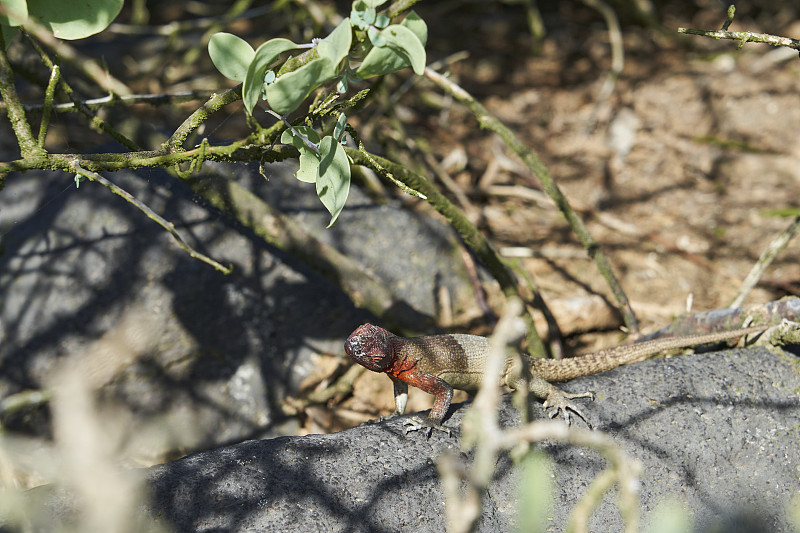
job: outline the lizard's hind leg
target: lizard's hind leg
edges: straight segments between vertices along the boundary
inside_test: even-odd
[[[543,401],[543,406],[549,418],[561,417],[570,426],[572,422],[572,414],[576,415],[586,423],[591,428],[591,424],[579,407],[569,400],[580,398],[587,398],[593,401],[595,396],[592,392],[578,393],[567,393],[542,378],[532,377],[528,383],[528,388],[531,394]],[[524,386],[524,380],[520,378],[509,384],[512,389],[517,389]]]

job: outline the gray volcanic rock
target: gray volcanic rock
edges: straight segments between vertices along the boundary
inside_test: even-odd
[[[564,387],[571,392],[594,390],[599,398],[586,411],[599,430],[606,431],[628,456],[642,463],[640,495],[643,526],[652,527],[660,519],[656,509],[663,504],[678,501],[695,521],[696,531],[773,531],[790,531],[787,507],[800,488],[797,474],[800,454],[793,435],[800,416],[798,363],[792,355],[755,348],[648,361],[571,382]],[[429,440],[419,433],[404,435],[400,418],[333,434],[251,441],[193,455],[143,472],[151,497],[139,516],[180,532],[223,531],[408,531],[444,531],[445,505],[436,465],[437,456],[449,451],[468,461],[471,454],[460,451],[458,438],[435,432]],[[554,462],[554,503],[545,519],[550,531],[563,531],[570,511],[607,464],[597,451],[549,441],[541,446]],[[502,458],[485,499],[478,531],[512,531],[516,526],[519,473],[508,458]],[[623,526],[612,489],[593,514],[589,528],[592,532],[619,532]],[[76,505],[67,492],[36,489],[28,497],[44,499],[51,512],[43,515],[61,521],[70,519]],[[517,416],[506,402],[500,415],[503,425],[516,425]],[[445,424],[458,429],[466,406],[460,404]]]
[[[143,443],[154,460],[170,450],[205,449],[250,438],[296,433],[297,422],[282,415],[279,405],[315,367],[315,353],[343,355],[342,341],[361,322],[376,319],[353,305],[338,288],[305,265],[274,248],[194,195],[186,184],[157,170],[109,173],[109,178],[173,223],[189,244],[235,270],[227,276],[186,254],[158,224],[99,184],[85,181],[76,189],[72,176],[62,173],[11,174],[0,197],[0,399],[22,390],[43,388],[57,361],[72,358],[101,390],[102,402],[121,404],[132,413],[132,440],[144,434],[148,424],[168,428],[168,443]],[[312,188],[293,179],[291,165],[269,167],[269,183],[253,168],[241,165],[209,165],[209,170],[246,185],[278,209],[295,216],[312,232],[366,265],[386,286],[395,287],[410,311],[431,316],[436,312],[436,284],[448,286],[452,294],[472,294],[471,284],[457,274],[463,269],[454,233],[441,223],[395,205],[378,206],[354,190],[338,225],[327,231],[328,215]],[[7,426],[46,436],[50,429],[43,411],[30,409],[2,422]]]

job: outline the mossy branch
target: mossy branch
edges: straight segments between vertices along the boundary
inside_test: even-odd
[[[38,134],[37,143],[40,148],[44,148],[47,132],[50,122],[50,118],[53,106],[53,102],[56,86],[60,78],[60,69],[58,65],[54,65],[51,71],[51,75],[46,89],[42,115]]]
[[[182,145],[189,135],[199,127],[208,117],[228,104],[233,102],[242,98],[241,92],[242,84],[237,85],[237,86],[219,93],[212,94],[211,98],[189,116],[176,130],[164,145],[170,151],[174,151],[182,149]]]
[[[5,103],[8,110],[8,116],[17,139],[21,154],[23,158],[40,156],[44,154],[44,149],[39,146],[34,138],[33,133],[18,95],[14,83],[14,75],[6,53],[4,40],[0,34],[0,95]]]
[[[83,168],[96,172],[155,167],[167,168],[184,163],[190,163],[198,159],[221,162],[276,162],[300,156],[293,147],[278,146],[266,150],[249,137],[226,145],[211,146],[203,145],[182,152],[146,151],[119,153],[58,154],[45,154],[39,157],[26,158],[8,162],[0,162],[0,174],[16,171],[41,170],[63,170],[72,173],[71,164],[77,161]]]

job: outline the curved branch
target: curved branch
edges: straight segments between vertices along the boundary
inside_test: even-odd
[[[242,98],[241,93],[242,83],[234,87],[226,90],[220,93],[214,93],[208,101],[190,115],[174,132],[164,145],[168,150],[173,151],[181,149],[183,143],[190,134],[195,130],[212,114],[230,103]]]
[[[0,34],[0,95],[7,106],[9,118],[20,148],[22,157],[26,158],[38,156],[44,154],[44,149],[38,146],[36,141],[15,87],[14,75],[6,53],[4,40]]]

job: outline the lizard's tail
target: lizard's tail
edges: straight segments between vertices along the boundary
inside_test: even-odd
[[[533,375],[550,382],[561,382],[606,371],[620,366],[644,360],[665,351],[711,343],[715,343],[746,335],[762,332],[769,326],[754,326],[736,330],[671,338],[659,339],[616,347],[594,353],[572,358],[556,360],[548,359],[533,359],[531,363],[531,370]]]

